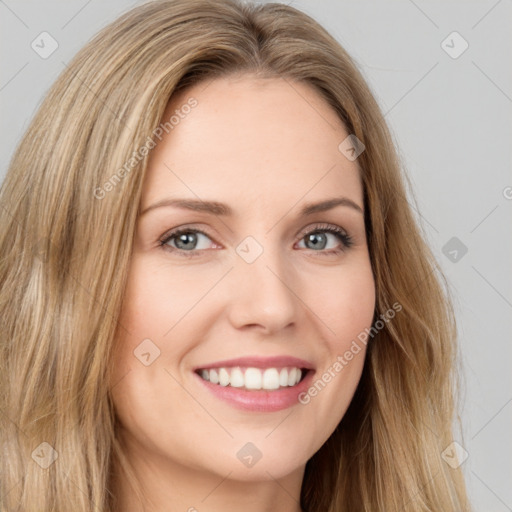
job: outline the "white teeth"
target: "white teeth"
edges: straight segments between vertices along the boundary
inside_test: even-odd
[[[279,378],[279,385],[282,386],[288,386],[288,372],[286,368],[284,368],[280,371]]]
[[[240,388],[244,388],[250,390],[260,390],[258,389],[273,390],[278,389],[281,387],[288,387],[296,385],[300,380],[302,376],[302,371],[298,368],[294,367],[286,368],[269,368],[265,369],[255,368],[248,368],[244,371],[238,367],[230,368],[202,369],[200,374],[203,379],[222,386],[229,386]]]
[[[233,387],[243,387],[244,385],[244,376],[240,368],[234,368],[231,372],[230,381],[230,385]]]
[[[219,384],[222,386],[226,386],[229,384],[230,380],[230,376],[226,369],[224,368],[220,368],[219,371]]]
[[[209,371],[209,379],[211,383],[217,384],[219,383],[219,379],[217,371],[214,369],[213,369]],[[208,371],[207,369],[206,371]]]
[[[262,377],[261,370],[256,368],[248,368],[245,373],[244,378],[244,384],[247,389],[262,389]]]
[[[263,374],[263,389],[279,389],[279,374],[276,368],[271,368],[265,370]]]
[[[297,369],[295,368],[293,368],[289,371],[288,376],[288,386],[293,386],[296,382],[296,373]],[[300,371],[299,369],[299,373],[300,375]]]

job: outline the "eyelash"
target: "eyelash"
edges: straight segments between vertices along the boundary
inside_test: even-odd
[[[326,256],[333,255],[337,255],[349,249],[354,244],[352,237],[349,235],[342,229],[334,225],[324,224],[322,225],[318,225],[311,229],[301,232],[299,240],[300,241],[308,235],[316,233],[332,233],[341,241],[342,245],[340,248],[317,251],[311,250]],[[208,233],[198,229],[192,228],[179,228],[169,233],[165,234],[163,238],[159,240],[159,246],[164,250],[179,254],[185,257],[193,257],[200,256],[200,250],[194,250],[186,251],[167,245],[169,241],[186,233],[197,233],[202,234],[211,239],[210,235]]]

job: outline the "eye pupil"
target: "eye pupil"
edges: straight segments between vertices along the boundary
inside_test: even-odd
[[[312,233],[307,236],[308,241],[314,242],[312,248],[317,248],[324,249],[327,241],[326,239],[326,235],[321,233]]]
[[[195,244],[197,238],[197,234],[193,233],[183,233],[178,236],[176,240],[176,246],[180,249],[185,249],[189,248]],[[186,244],[186,242],[192,242],[187,245],[182,246],[181,248],[179,245],[180,243],[184,243]]]

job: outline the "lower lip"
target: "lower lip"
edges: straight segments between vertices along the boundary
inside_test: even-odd
[[[309,369],[304,379],[294,386],[280,388],[276,390],[250,390],[229,386],[223,386],[206,381],[195,372],[193,372],[197,379],[209,390],[217,397],[235,407],[244,410],[262,412],[272,412],[286,409],[299,403],[298,396],[309,388],[315,372]]]

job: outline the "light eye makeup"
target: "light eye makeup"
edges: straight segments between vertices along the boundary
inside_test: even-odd
[[[306,242],[299,248],[316,252],[323,256],[329,256],[338,255],[350,249],[354,243],[353,238],[342,228],[333,224],[317,224],[304,230],[299,234],[298,239],[299,243],[304,241]],[[205,230],[201,230],[196,228],[184,226],[173,230],[164,234],[159,240],[158,245],[164,250],[183,257],[198,257],[209,247],[204,247],[205,243],[205,238],[212,240],[214,238]],[[189,242],[190,249],[181,248],[176,244],[185,244]],[[321,250],[305,246],[305,243],[313,243]],[[324,247],[337,242],[338,240],[338,245],[327,249]],[[214,241],[213,243],[218,248],[222,247]]]

